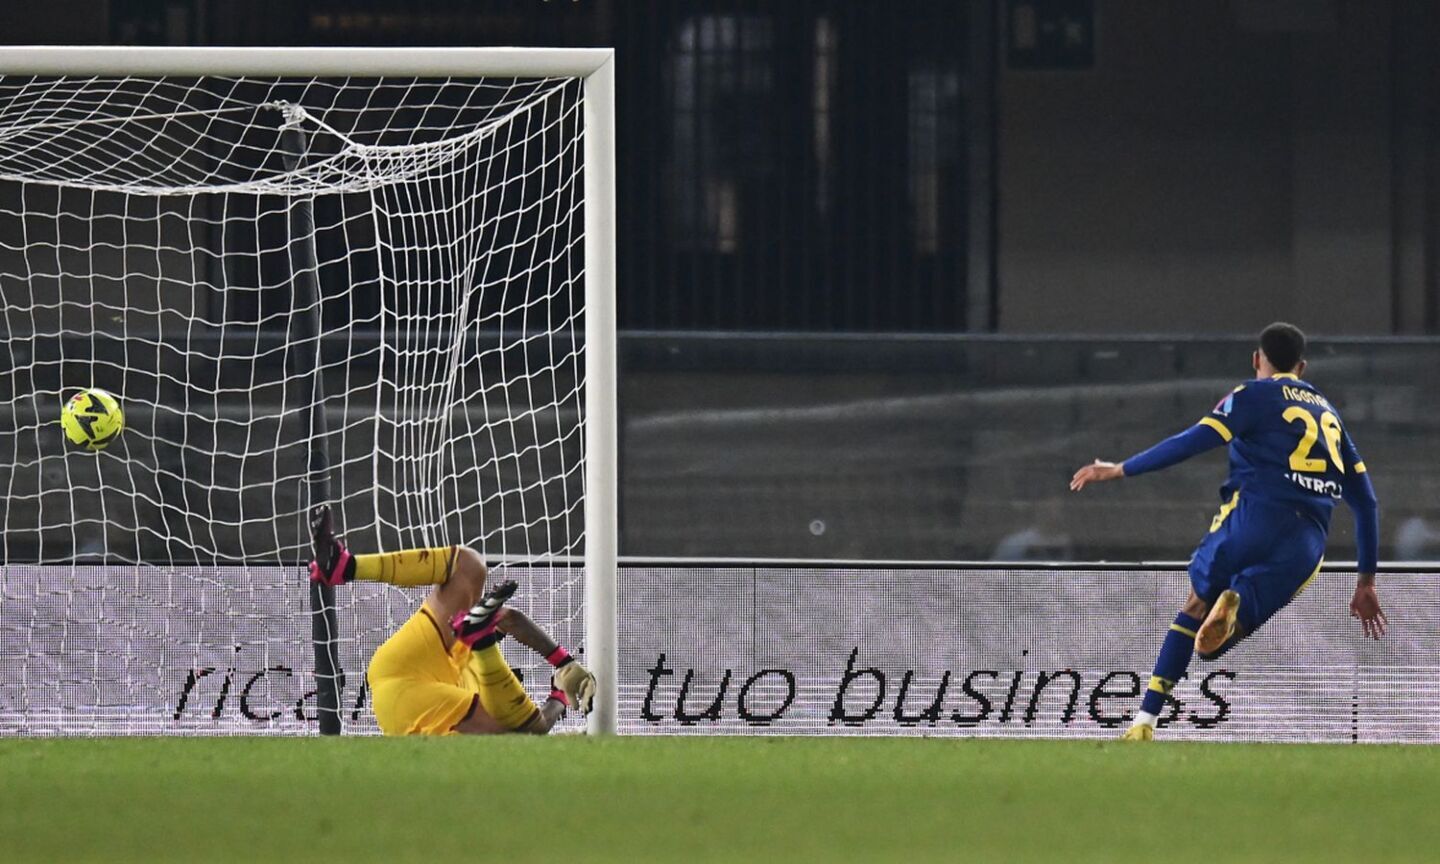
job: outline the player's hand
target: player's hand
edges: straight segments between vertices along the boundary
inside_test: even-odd
[[[1070,491],[1081,491],[1087,484],[1118,479],[1124,476],[1122,465],[1097,459],[1093,463],[1083,467],[1076,472],[1070,482]]]
[[[1377,640],[1385,634],[1388,622],[1384,613],[1380,606],[1374,586],[1373,575],[1368,578],[1363,573],[1356,587],[1350,606],[1351,617],[1359,619],[1365,636]]]
[[[570,707],[578,710],[584,715],[591,713],[596,687],[596,678],[578,662],[571,661],[566,663],[555,670],[553,677],[553,684],[564,692]]]

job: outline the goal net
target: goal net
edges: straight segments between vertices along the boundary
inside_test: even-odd
[[[587,219],[605,216],[587,162],[587,65],[603,52],[547,52],[513,69],[472,50],[456,74],[405,71],[395,52],[184,53],[176,74],[125,74],[126,54],[164,66],[165,55],[100,52],[122,71],[65,74],[6,55],[0,62],[0,437],[0,734],[314,732],[332,684],[350,730],[375,730],[362,677],[370,654],[421,602],[423,590],[352,584],[312,598],[301,568],[309,553],[306,511],[325,501],[354,552],[464,543],[481,550],[497,575],[523,568],[518,604],[563,643],[585,651],[586,520],[613,502],[613,492],[586,492],[596,442],[594,426],[612,424],[613,384],[586,365],[613,340],[613,313],[587,309],[587,291],[613,260]],[[69,447],[57,422],[64,397],[92,385],[120,396],[127,431],[99,455]],[[544,660],[505,648],[535,696],[549,691]],[[343,74],[300,75],[313,58]],[[332,677],[323,659],[334,651],[340,667]]]

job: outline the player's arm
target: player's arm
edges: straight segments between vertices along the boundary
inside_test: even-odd
[[[1351,509],[1355,522],[1358,581],[1350,606],[1351,616],[1360,620],[1365,635],[1377,639],[1385,633],[1387,621],[1375,590],[1375,576],[1377,568],[1379,529],[1378,500],[1364,462],[1360,457],[1347,433],[1342,441],[1343,457],[1348,466],[1342,491],[1342,497]]]
[[[1101,482],[1134,476],[1163,469],[1230,442],[1235,437],[1247,431],[1251,425],[1250,394],[1241,386],[1220,402],[1210,414],[1191,427],[1166,439],[1118,464],[1098,459],[1080,469],[1073,476],[1070,485],[1071,491],[1079,491],[1090,483]]]
[[[1079,491],[1090,483],[1107,481],[1163,469],[1225,444],[1227,440],[1211,426],[1202,423],[1191,427],[1118,464],[1097,459],[1092,464],[1082,467],[1072,478],[1070,485],[1071,491]]]
[[[560,647],[550,636],[522,611],[513,607],[507,607],[497,623],[498,630],[514,639],[542,656],[547,656]]]
[[[498,624],[498,629],[544,657],[554,669],[553,678],[552,699],[546,702],[555,701],[555,693],[563,694],[564,700],[561,704],[561,714],[566,704],[588,714],[592,708],[595,689],[595,680],[592,674],[572,658],[570,654],[521,611],[512,607],[506,609]]]

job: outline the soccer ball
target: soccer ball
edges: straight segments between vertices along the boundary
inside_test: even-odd
[[[72,443],[93,452],[103,450],[120,434],[124,427],[124,416],[118,399],[108,391],[98,388],[89,388],[78,393],[65,403],[62,410],[61,423],[67,437]]]

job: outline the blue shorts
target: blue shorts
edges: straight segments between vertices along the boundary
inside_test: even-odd
[[[1226,590],[1234,589],[1242,597],[1237,619],[1246,634],[1256,630],[1302,591],[1316,573],[1323,558],[1327,531],[1313,519],[1283,504],[1237,493],[1215,518],[1209,533],[1195,550],[1188,568],[1194,593],[1210,605]]]

